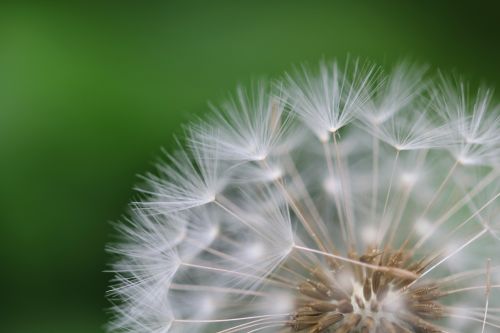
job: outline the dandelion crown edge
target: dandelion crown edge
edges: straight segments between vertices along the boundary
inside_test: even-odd
[[[432,75],[426,66],[403,62],[387,69],[362,60],[352,59],[299,67],[271,82],[260,82],[247,89],[240,88],[202,120],[189,125],[178,149],[165,155],[154,172],[145,175],[127,218],[115,225],[121,239],[107,247],[114,257],[112,268],[114,276],[109,293],[113,316],[109,324],[109,332],[217,332],[221,333],[252,332],[358,332],[362,333],[401,332],[500,332],[500,110],[489,88],[471,89],[465,81],[441,73]]]

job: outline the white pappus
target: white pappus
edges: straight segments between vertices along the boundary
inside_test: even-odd
[[[261,83],[249,90],[239,88],[233,98],[213,110],[212,115],[187,127],[185,143],[158,166],[158,170],[145,176],[145,183],[138,188],[142,198],[132,204],[129,217],[115,226],[122,238],[107,248],[115,257],[111,270],[114,276],[108,297],[113,305],[109,332],[165,333],[170,332],[280,332],[401,333],[424,332],[500,332],[500,107],[495,105],[492,91],[481,87],[474,95],[463,81],[454,81],[442,74],[434,79],[424,67],[403,62],[389,69],[359,60],[344,62],[322,62],[319,67],[301,67],[270,84]]]

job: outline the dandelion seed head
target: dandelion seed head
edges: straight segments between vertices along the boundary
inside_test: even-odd
[[[441,75],[434,79],[426,67],[404,62],[388,69],[355,59],[344,62],[323,62],[317,67],[303,66],[271,84],[258,83],[248,89],[240,88],[225,102],[212,107],[212,115],[186,127],[184,144],[157,164],[157,170],[146,175],[138,188],[141,196],[131,207],[129,216],[115,227],[122,238],[107,247],[116,257],[110,270],[115,273],[109,293],[113,316],[109,325],[110,332],[165,333],[190,332],[246,333],[251,332],[310,333],[451,332],[497,332],[500,328],[500,239],[500,109],[495,105],[492,89],[481,88],[474,93],[463,80],[454,81]]]

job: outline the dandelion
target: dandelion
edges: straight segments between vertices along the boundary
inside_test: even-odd
[[[117,257],[112,267],[114,278],[110,293],[113,316],[108,328],[113,332],[207,332],[230,333],[244,332],[323,333],[500,332],[500,109],[494,105],[491,91],[481,88],[474,96],[463,83],[440,77],[434,85],[423,67],[403,63],[389,70],[355,60],[345,65],[322,63],[317,70],[304,67],[272,85],[260,84],[249,91],[242,88],[210,118],[187,127],[185,145],[158,165],[158,171],[145,176],[145,183],[139,187],[140,199],[131,206],[130,216],[116,226],[122,238],[108,249]]]

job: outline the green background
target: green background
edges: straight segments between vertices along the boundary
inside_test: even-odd
[[[0,284],[0,331],[22,333],[103,332],[107,304],[104,296],[110,276],[102,273],[108,260],[103,248],[113,232],[109,222],[118,220],[133,196],[132,186],[138,181],[137,175],[151,169],[151,163],[162,147],[172,147],[173,135],[182,133],[180,125],[207,110],[206,101],[219,101],[239,83],[262,77],[275,77],[294,64],[349,54],[367,57],[384,64],[390,64],[405,56],[447,70],[455,69],[475,82],[484,81],[495,87],[500,81],[499,26],[498,8],[485,1],[472,1],[468,4],[459,4],[455,1],[328,1],[276,1],[255,1],[202,2],[77,2],[42,4],[13,2],[0,4]]]

